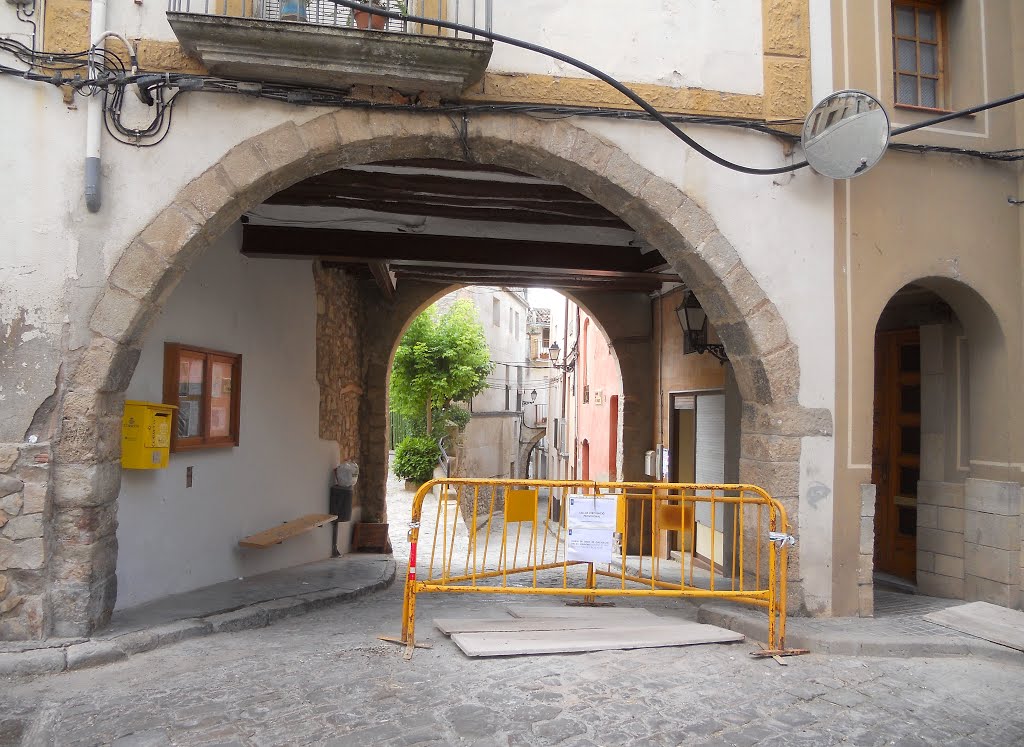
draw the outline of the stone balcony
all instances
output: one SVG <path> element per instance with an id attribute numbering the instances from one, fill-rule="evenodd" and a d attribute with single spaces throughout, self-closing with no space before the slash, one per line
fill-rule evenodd
<path id="1" fill-rule="evenodd" d="M 367 29 L 346 25 L 334 25 L 251 17 L 168 11 L 167 18 L 185 52 L 201 60 L 211 74 L 222 77 L 334 88 L 345 88 L 356 84 L 391 87 L 405 94 L 432 92 L 444 98 L 453 98 L 482 77 L 490 59 L 492 43 L 485 40 L 433 34 Z"/>

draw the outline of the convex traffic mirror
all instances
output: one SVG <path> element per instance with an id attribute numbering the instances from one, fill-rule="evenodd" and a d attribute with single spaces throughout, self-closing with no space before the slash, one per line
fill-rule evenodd
<path id="1" fill-rule="evenodd" d="M 835 179 L 848 179 L 865 173 L 881 159 L 889 143 L 890 125 L 888 116 L 878 100 L 863 91 L 843 90 L 832 94 L 821 101 L 806 118 L 802 133 L 802 143 L 806 160 L 813 170 L 820 174 Z"/>

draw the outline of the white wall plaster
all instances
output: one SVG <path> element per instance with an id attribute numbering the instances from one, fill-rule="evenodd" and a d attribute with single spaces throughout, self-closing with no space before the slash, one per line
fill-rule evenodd
<path id="1" fill-rule="evenodd" d="M 638 82 L 680 87 L 695 87 L 756 95 L 763 91 L 761 0 L 644 0 L 627 4 L 616 0 L 523 0 L 495 3 L 493 27 L 496 32 L 553 48 L 590 64 L 626 82 Z M 588 78 L 586 73 L 542 55 L 496 43 L 490 68 L 494 70 Z"/>
<path id="2" fill-rule="evenodd" d="M 827 615 L 831 613 L 832 586 L 832 566 L 834 491 L 834 439 L 830 437 L 803 437 L 801 450 L 799 496 L 799 547 L 795 549 L 799 555 L 805 605 L 813 615 Z M 851 527 L 850 531 L 859 533 L 859 527 Z"/>
<path id="3" fill-rule="evenodd" d="M 833 182 L 804 169 L 792 175 L 758 176 L 739 174 L 705 159 L 660 126 L 650 123 L 617 123 L 587 120 L 580 125 L 615 143 L 645 168 L 678 186 L 711 214 L 722 234 L 731 241 L 744 263 L 785 319 L 791 339 L 799 346 L 801 371 L 800 403 L 807 407 L 834 408 L 834 267 Z M 780 142 L 772 137 L 709 127 L 686 127 L 687 132 L 712 151 L 738 164 L 768 168 L 794 162 L 783 154 Z"/>
<path id="4" fill-rule="evenodd" d="M 127 395 L 127 399 L 161 402 L 164 342 L 179 342 L 243 354 L 240 446 L 172 454 L 168 469 L 148 471 L 124 470 L 118 508 L 118 609 L 217 582 L 329 557 L 330 527 L 321 528 L 263 550 L 238 548 L 238 539 L 309 513 L 327 513 L 330 470 L 337 464 L 336 444 L 318 439 L 319 390 L 315 379 L 315 289 L 309 261 L 251 260 L 239 255 L 240 233 L 236 227 L 205 253 L 185 276 L 149 333 Z M 193 466 L 193 488 L 186 488 L 186 467 Z M 347 539 L 348 527 L 342 523 L 339 533 Z"/>

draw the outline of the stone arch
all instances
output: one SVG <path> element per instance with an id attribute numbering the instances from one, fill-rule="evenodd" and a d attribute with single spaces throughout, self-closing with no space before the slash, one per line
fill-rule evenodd
<path id="1" fill-rule="evenodd" d="M 520 477 L 524 479 L 528 478 L 529 460 L 531 454 L 546 434 L 546 430 L 539 430 L 539 432 L 533 434 L 528 441 L 522 443 L 518 454 L 517 461 L 520 466 Z"/>
<path id="2" fill-rule="evenodd" d="M 243 214 L 276 192 L 303 179 L 347 165 L 401 158 L 443 158 L 501 165 L 560 182 L 615 212 L 663 255 L 696 293 L 729 353 L 745 405 L 741 478 L 764 486 L 787 503 L 795 526 L 801 436 L 831 434 L 831 415 L 826 411 L 808 411 L 798 405 L 799 357 L 783 319 L 709 215 L 679 189 L 640 166 L 618 148 L 568 121 L 544 122 L 522 115 L 497 114 L 473 116 L 460 134 L 444 114 L 342 110 L 299 124 L 288 122 L 238 144 L 217 163 L 187 185 L 128 245 L 108 277 L 88 324 L 93 339 L 76 360 L 66 361 L 70 374 L 62 390 L 53 466 L 54 514 L 49 535 L 50 634 L 75 635 L 89 632 L 109 618 L 116 592 L 116 501 L 120 486 L 119 437 L 123 395 L 135 368 L 146 329 L 196 256 Z M 789 461 L 770 460 L 771 438 L 789 440 Z M 796 580 L 798 562 L 791 565 Z"/>
<path id="3" fill-rule="evenodd" d="M 386 429 L 388 416 L 387 397 L 392 362 L 402 336 L 415 317 L 436 301 L 461 287 L 457 284 L 446 286 L 420 282 L 405 282 L 393 301 L 377 295 L 370 299 L 367 314 L 378 320 L 375 333 L 363 342 L 366 362 L 366 393 L 364 405 L 370 426 L 366 431 L 362 453 L 368 461 L 360 481 L 366 496 L 383 495 L 387 478 L 386 430 L 379 430 L 380 423 Z M 636 323 L 650 318 L 646 308 L 625 309 L 622 298 L 610 298 L 606 293 L 562 290 L 560 292 L 579 306 L 593 321 L 597 329 L 610 346 L 618 367 L 624 393 L 628 392 L 627 407 L 621 422 L 622 429 L 638 436 L 630 440 L 628 453 L 630 461 L 640 466 L 645 445 L 639 437 L 649 429 L 653 405 L 648 379 L 648 364 L 652 354 L 651 340 L 645 337 L 647 330 Z M 519 465 L 528 453 L 527 447 L 519 449 Z M 642 475 L 637 472 L 628 479 L 642 479 Z M 634 305 L 640 300 L 639 296 L 631 300 Z"/>

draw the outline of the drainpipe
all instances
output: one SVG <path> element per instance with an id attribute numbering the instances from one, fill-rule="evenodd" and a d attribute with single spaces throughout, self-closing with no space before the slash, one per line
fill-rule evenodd
<path id="1" fill-rule="evenodd" d="M 86 154 L 85 163 L 85 197 L 88 210 L 93 213 L 99 212 L 102 203 L 100 181 L 101 175 L 101 143 L 104 112 L 104 97 L 97 92 L 88 98 L 87 109 Z M 123 36 L 114 32 L 102 30 L 106 22 L 106 0 L 92 0 L 91 37 L 89 74 L 92 79 L 98 75 L 98 69 L 92 64 L 96 50 L 102 49 L 104 40 L 109 37 L 119 40 L 128 50 L 132 76 L 136 75 L 138 71 L 137 55 L 133 45 Z M 141 88 L 137 94 L 144 103 L 149 103 L 142 97 Z"/>
<path id="2" fill-rule="evenodd" d="M 101 138 L 103 118 L 104 98 L 98 91 L 88 98 L 87 113 L 85 167 L 85 199 L 88 210 L 93 213 L 99 212 L 101 205 L 100 180 L 101 158 Z M 92 0 L 90 35 L 90 56 L 89 77 L 95 79 L 98 73 L 97 69 L 93 64 L 93 49 L 101 49 L 106 22 L 107 0 Z"/>

